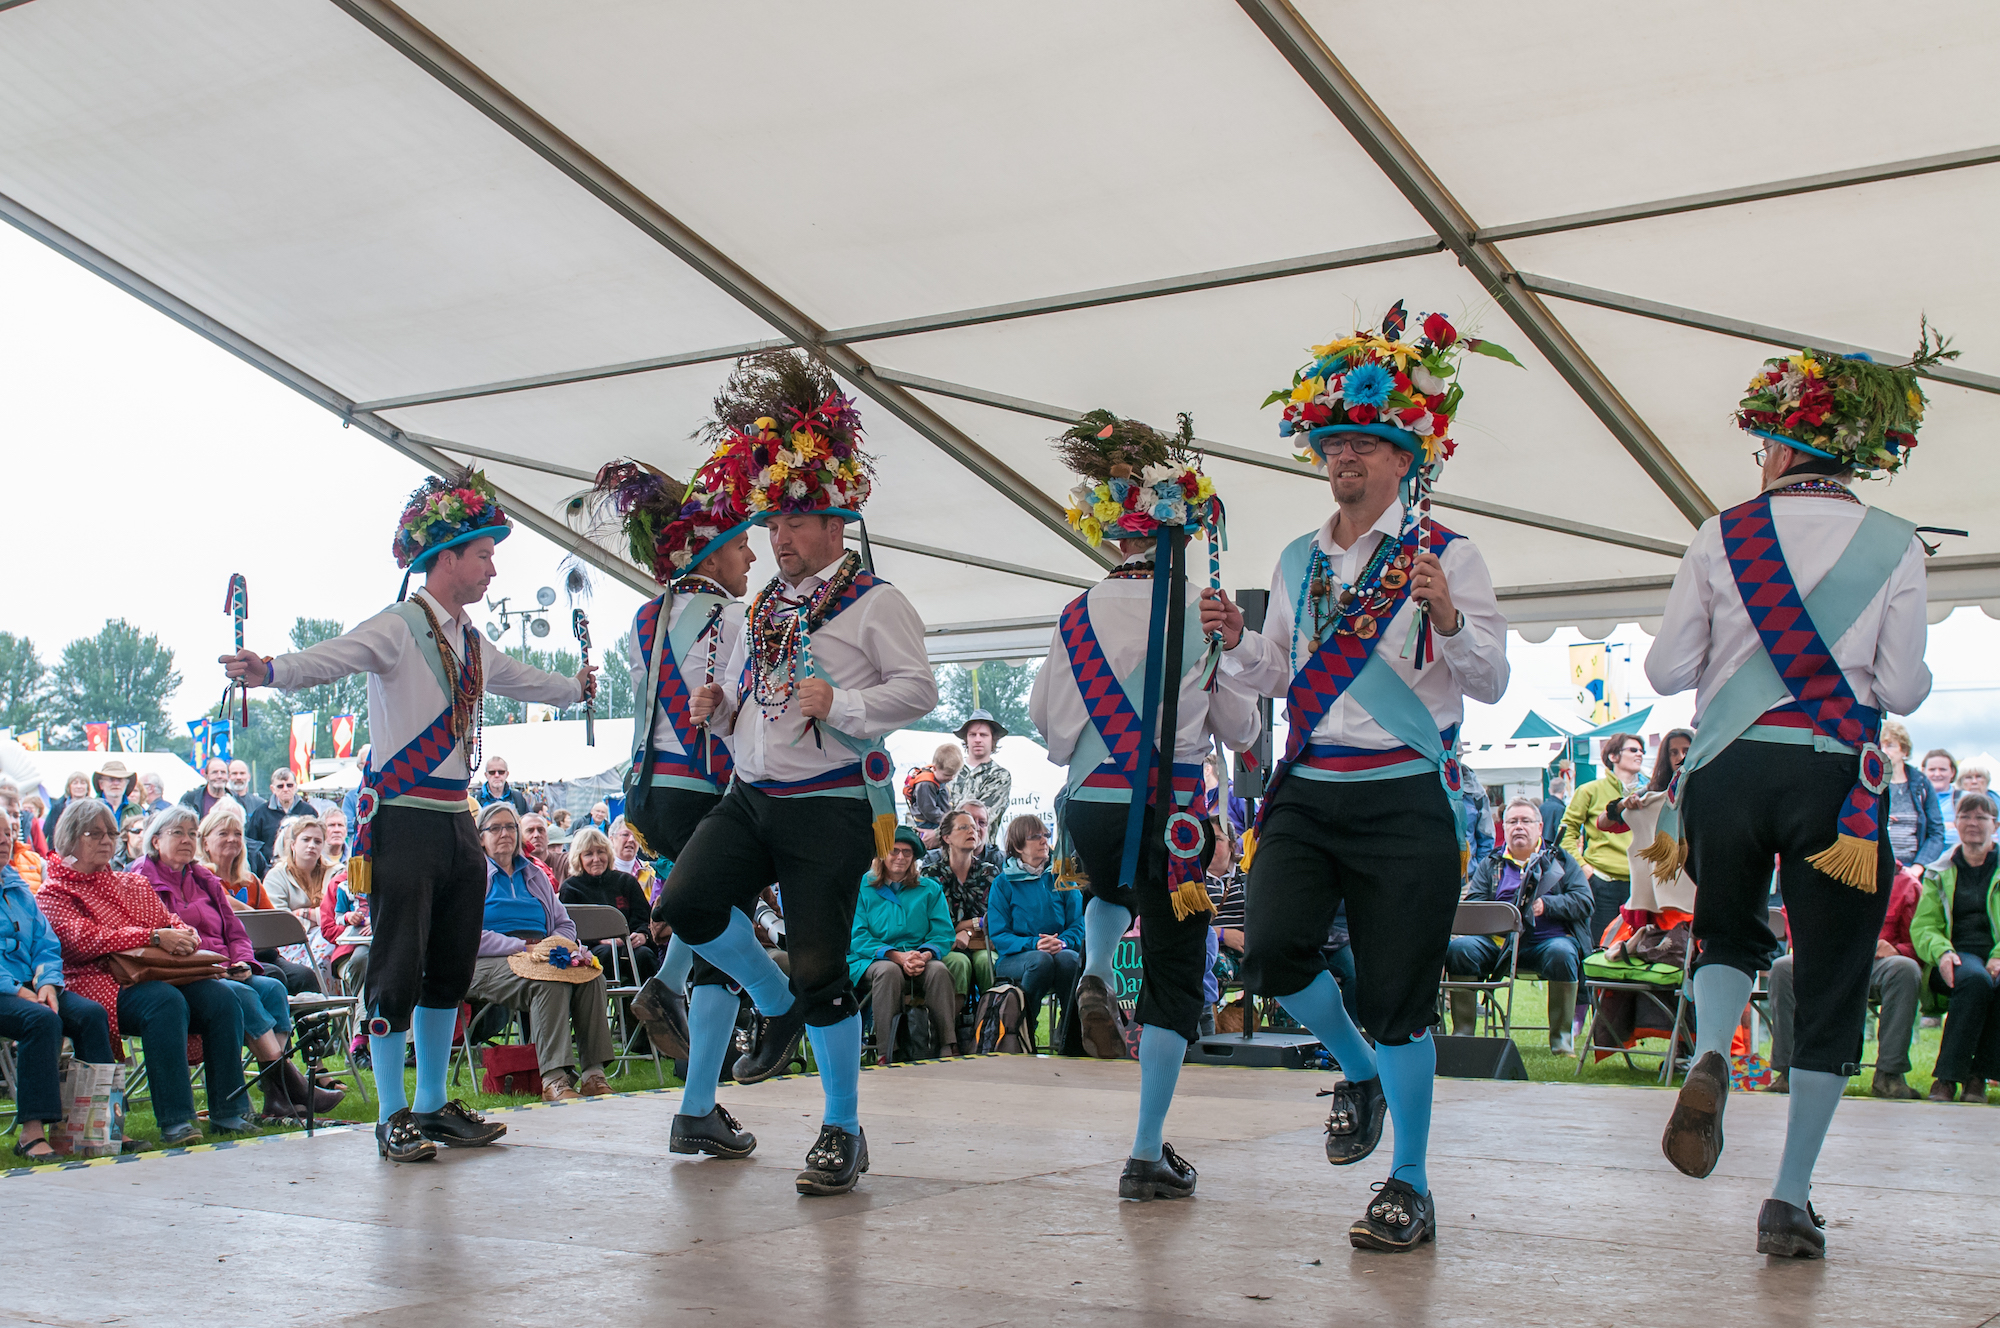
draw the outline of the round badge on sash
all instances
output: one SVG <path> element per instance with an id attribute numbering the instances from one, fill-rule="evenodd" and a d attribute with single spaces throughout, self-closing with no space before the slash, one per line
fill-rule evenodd
<path id="1" fill-rule="evenodd" d="M 363 784 L 357 792 L 356 803 L 356 816 L 359 823 L 365 824 L 371 821 L 378 810 L 380 799 L 377 790 L 371 785 Z"/>
<path id="2" fill-rule="evenodd" d="M 1177 811 L 1168 820 L 1165 832 L 1166 846 L 1174 856 L 1183 859 L 1193 859 L 1200 855 L 1203 837 L 1201 821 L 1186 811 Z"/>
<path id="3" fill-rule="evenodd" d="M 1463 784 L 1463 772 L 1461 766 L 1455 759 L 1447 758 L 1442 766 L 1442 775 L 1445 786 L 1454 794 L 1461 793 Z"/>
<path id="4" fill-rule="evenodd" d="M 893 762 L 886 752 L 879 750 L 872 750 L 864 755 L 862 762 L 862 772 L 865 781 L 872 785 L 880 785 L 889 781 L 893 774 Z"/>
<path id="5" fill-rule="evenodd" d="M 1883 754 L 1875 743 L 1870 742 L 1861 747 L 1859 777 L 1861 783 L 1871 794 L 1880 795 L 1887 789 L 1889 782 L 1889 773 Z"/>

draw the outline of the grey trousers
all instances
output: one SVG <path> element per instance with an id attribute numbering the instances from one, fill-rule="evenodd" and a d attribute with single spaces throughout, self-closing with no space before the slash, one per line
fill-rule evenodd
<path id="1" fill-rule="evenodd" d="M 871 988 L 871 1002 L 878 1046 L 878 1064 L 891 1063 L 894 1040 L 895 1016 L 903 1010 L 903 995 L 908 974 L 900 967 L 886 959 L 872 962 L 863 977 Z M 949 969 L 943 962 L 933 959 L 927 965 L 922 978 L 927 1011 L 936 1032 L 937 1045 L 942 1053 L 954 1050 L 956 1041 L 955 1014 L 959 1001 Z"/>
<path id="2" fill-rule="evenodd" d="M 586 982 L 531 981 L 514 974 L 504 956 L 478 958 L 468 995 L 471 999 L 526 1012 L 538 1052 L 538 1067 L 545 1080 L 555 1071 L 580 1066 L 585 1071 L 600 1069 L 613 1058 L 614 1048 L 609 1026 L 605 977 L 601 973 Z M 572 1051 L 572 1030 L 578 1047 Z"/>
<path id="3" fill-rule="evenodd" d="M 1868 994 L 1879 1003 L 1877 1073 L 1906 1074 L 1911 1069 L 1910 1046 L 1916 1017 L 1921 971 L 1916 962 L 1899 954 L 1875 959 Z M 1773 1014 L 1772 1069 L 1783 1070 L 1790 1068 L 1796 999 L 1793 975 L 1793 955 L 1787 954 L 1775 960 L 1769 975 Z"/>

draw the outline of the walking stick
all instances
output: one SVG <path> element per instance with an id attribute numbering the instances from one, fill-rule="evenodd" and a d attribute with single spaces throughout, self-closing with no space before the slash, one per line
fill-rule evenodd
<path id="1" fill-rule="evenodd" d="M 242 573 L 232 573 L 228 581 L 223 612 L 232 616 L 235 648 L 239 653 L 243 650 L 245 637 L 244 626 L 247 615 L 247 582 Z M 240 687 L 242 724 L 247 729 L 249 722 L 248 697 L 248 685 L 226 682 L 221 707 L 224 716 L 228 716 L 232 691 Z"/>
<path id="2" fill-rule="evenodd" d="M 582 666 L 589 667 L 590 634 L 587 615 L 582 608 L 574 608 L 572 614 L 572 629 L 579 646 Z M 585 702 L 586 746 L 594 746 L 594 697 L 587 697 Z"/>

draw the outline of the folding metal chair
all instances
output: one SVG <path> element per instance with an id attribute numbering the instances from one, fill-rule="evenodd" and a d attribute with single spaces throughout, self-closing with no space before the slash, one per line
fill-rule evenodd
<path id="1" fill-rule="evenodd" d="M 649 1059 L 658 1074 L 661 1060 L 649 1037 L 647 1055 L 629 1052 L 631 1032 L 627 1013 L 630 1001 L 640 990 L 636 959 L 629 940 L 630 932 L 627 919 L 619 909 L 604 905 L 570 904 L 565 906 L 576 929 L 579 944 L 587 946 L 608 945 L 611 951 L 611 965 L 607 975 L 607 995 L 617 1048 L 613 1073 L 622 1073 L 630 1060 Z"/>
<path id="2" fill-rule="evenodd" d="M 1475 992 L 1479 1011 L 1479 1022 L 1490 1037 L 1497 1023 L 1503 1036 L 1511 1038 L 1513 997 L 1518 974 L 1518 940 L 1523 926 L 1519 911 L 1513 904 L 1494 901 L 1471 901 L 1458 904 L 1452 928 L 1452 936 L 1501 937 L 1506 945 L 1506 976 L 1478 980 L 1455 977 L 1447 970 L 1441 983 L 1440 1001 L 1448 1001 L 1451 991 Z M 1507 997 L 1504 1011 L 1500 1006 L 1499 997 L 1503 991 Z"/>
<path id="3" fill-rule="evenodd" d="M 344 1029 L 342 1046 L 350 1045 L 358 1022 L 360 998 L 327 994 L 334 984 L 331 976 L 315 954 L 313 966 L 321 992 L 291 994 L 287 1000 L 296 1026 L 309 1019 L 323 1018 L 331 1027 Z M 305 945 L 308 953 L 312 954 L 306 923 L 288 910 L 250 910 L 236 914 L 254 950 L 277 949 L 287 945 Z M 304 1051 L 303 1043 L 312 1039 L 295 1039 L 294 1049 L 305 1063 L 309 1082 L 320 1071 L 352 1079 L 364 1103 L 369 1099 L 364 1076 L 348 1062 L 343 1070 L 328 1072 Z"/>
<path id="4" fill-rule="evenodd" d="M 1652 1051 L 1637 1047 L 1618 1049 L 1628 1068 L 1636 1068 L 1632 1063 L 1632 1056 L 1657 1057 L 1660 1061 L 1660 1081 L 1663 1086 L 1671 1084 L 1684 1028 L 1691 1033 L 1691 968 L 1695 947 L 1691 940 L 1684 955 L 1678 982 L 1675 986 L 1674 1012 L 1665 1051 Z M 1586 973 L 1583 979 L 1591 1017 L 1586 1026 L 1586 1037 L 1595 1025 L 1595 1019 L 1601 995 L 1606 992 L 1626 992 L 1638 997 L 1649 997 L 1665 1005 L 1665 983 L 1590 978 Z M 1576 1059 L 1576 1074 L 1580 1077 L 1593 1048 L 1578 1047 Z"/>

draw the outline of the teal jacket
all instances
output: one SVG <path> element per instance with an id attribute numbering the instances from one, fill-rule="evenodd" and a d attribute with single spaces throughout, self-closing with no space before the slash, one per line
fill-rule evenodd
<path id="1" fill-rule="evenodd" d="M 61 945 L 24 880 L 12 866 L 0 865 L 0 985 L 0 991 L 10 997 L 20 987 L 64 986 Z"/>
<path id="2" fill-rule="evenodd" d="M 849 959 L 850 981 L 859 984 L 871 964 L 893 950 L 929 949 L 939 960 L 952 951 L 955 935 L 941 885 L 925 877 L 899 888 L 875 882 L 872 871 L 862 878 L 851 937 Z"/>
<path id="3" fill-rule="evenodd" d="M 1082 889 L 1056 890 L 1053 864 L 1048 864 L 1038 873 L 1029 870 L 1017 859 L 1010 859 L 1004 872 L 991 884 L 988 897 L 987 933 L 996 954 L 1000 957 L 1034 949 L 1041 934 L 1057 935 L 1069 949 L 1081 951 L 1084 942 Z"/>
<path id="4" fill-rule="evenodd" d="M 1923 870 L 1921 891 L 1911 926 L 1911 940 L 1919 961 L 1924 964 L 1927 990 L 1929 973 L 1943 954 L 1956 948 L 1952 940 L 1952 903 L 1957 867 L 1957 850 L 1946 861 Z M 1986 903 L 1990 926 L 1996 939 L 1995 954 L 2000 954 L 2000 871 L 1996 871 L 1989 888 Z"/>

